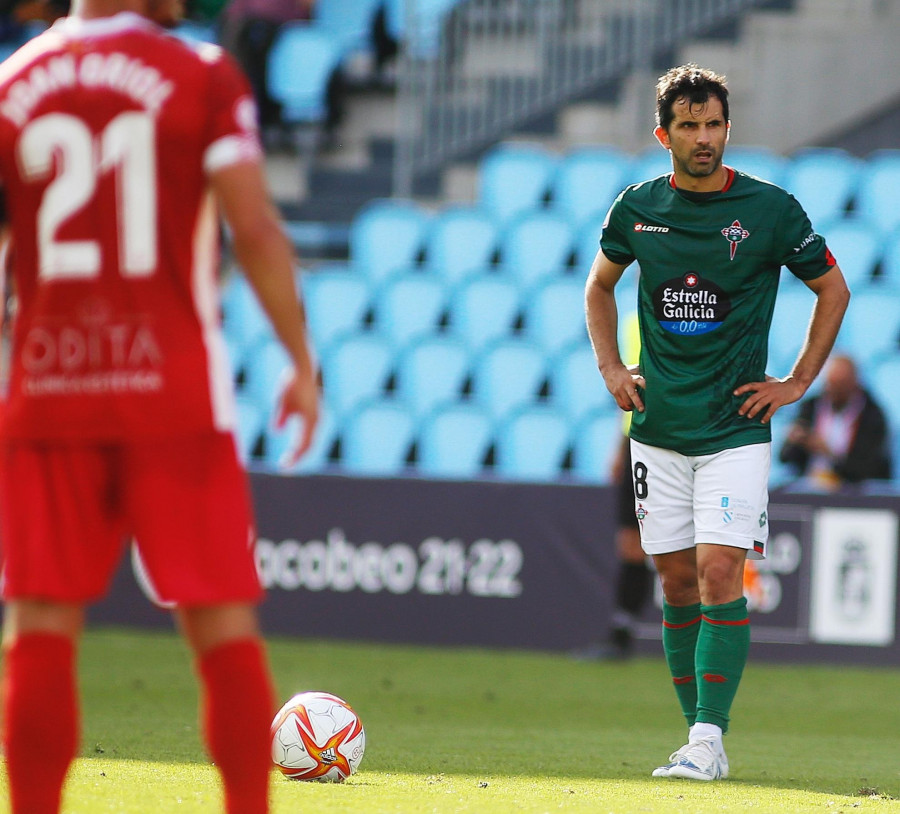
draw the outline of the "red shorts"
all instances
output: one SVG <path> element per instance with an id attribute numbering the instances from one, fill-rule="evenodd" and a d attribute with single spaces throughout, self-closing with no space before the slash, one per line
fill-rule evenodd
<path id="1" fill-rule="evenodd" d="M 260 600 L 262 592 L 253 557 L 253 528 L 248 485 L 230 433 L 205 436 L 123 443 L 86 444 L 10 442 L 0 445 L 0 546 L 3 560 L 2 594 L 5 599 L 30 598 L 86 603 L 104 596 L 130 536 L 136 538 L 143 563 L 158 599 L 183 606 Z"/>

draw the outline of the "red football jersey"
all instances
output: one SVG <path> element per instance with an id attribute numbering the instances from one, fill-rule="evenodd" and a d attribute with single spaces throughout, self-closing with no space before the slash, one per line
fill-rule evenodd
<path id="1" fill-rule="evenodd" d="M 0 171 L 13 238 L 13 269 L 17 298 L 8 399 L 3 412 L 2 434 L 7 438 L 105 441 L 230 429 L 234 422 L 232 381 L 218 318 L 218 215 L 206 181 L 210 172 L 239 161 L 261 158 L 251 90 L 235 63 L 215 45 L 190 46 L 133 13 L 92 20 L 63 18 L 0 66 Z"/>

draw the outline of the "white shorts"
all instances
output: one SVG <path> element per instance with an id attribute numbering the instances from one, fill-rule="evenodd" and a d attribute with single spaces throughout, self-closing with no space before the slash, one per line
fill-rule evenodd
<path id="1" fill-rule="evenodd" d="M 771 444 L 767 443 L 742 446 L 707 455 L 690 456 L 631 440 L 636 515 L 640 525 L 642 546 L 647 555 L 664 554 L 693 547 L 698 543 L 720 544 L 746 549 L 750 559 L 764 559 L 768 534 L 767 510 Z"/>

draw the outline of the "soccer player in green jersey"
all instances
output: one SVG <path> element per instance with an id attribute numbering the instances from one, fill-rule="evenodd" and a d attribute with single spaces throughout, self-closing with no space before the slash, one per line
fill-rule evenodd
<path id="1" fill-rule="evenodd" d="M 587 324 L 600 372 L 621 410 L 634 411 L 631 432 L 635 502 L 643 549 L 654 559 L 663 590 L 663 646 L 679 702 L 690 727 L 688 740 L 653 776 L 713 780 L 727 777 L 729 765 L 721 742 L 749 649 L 750 632 L 743 586 L 744 559 L 764 557 L 768 532 L 767 509 L 771 438 L 770 419 L 781 406 L 800 400 L 818 374 L 832 347 L 849 300 L 847 285 L 823 238 L 815 233 L 800 204 L 784 190 L 722 164 L 729 133 L 728 93 L 724 77 L 690 63 L 667 71 L 657 83 L 657 140 L 671 155 L 673 172 L 626 188 L 611 206 L 586 286 Z M 768 334 L 782 265 L 799 278 L 817 295 L 803 346 L 788 376 L 766 376 Z M 617 346 L 617 312 L 613 289 L 627 266 L 636 260 L 640 267 L 638 301 L 641 343 L 640 365 L 626 368 Z"/>

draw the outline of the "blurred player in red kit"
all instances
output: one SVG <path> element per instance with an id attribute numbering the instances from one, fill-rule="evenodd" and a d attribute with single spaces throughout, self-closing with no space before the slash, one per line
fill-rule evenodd
<path id="1" fill-rule="evenodd" d="M 158 596 L 176 605 L 176 618 L 197 660 L 206 745 L 222 777 L 227 812 L 242 814 L 268 811 L 269 743 L 274 697 L 255 607 L 262 594 L 253 559 L 249 489 L 234 447 L 235 412 L 225 347 L 218 323 L 218 212 L 229 224 L 234 252 L 294 364 L 280 397 L 280 419 L 295 413 L 303 420 L 295 457 L 308 448 L 319 414 L 316 371 L 294 282 L 294 257 L 266 188 L 251 91 L 236 65 L 215 45 L 189 46 L 163 31 L 181 17 L 181 0 L 74 0 L 72 12 L 0 65 L 0 165 L 17 303 L 8 394 L 0 423 L 0 529 L 2 533 L 4 621 L 3 738 L 13 814 L 58 812 L 65 775 L 78 747 L 79 713 L 75 674 L 76 650 L 86 604 L 103 596 L 129 536 L 133 535 Z"/>

